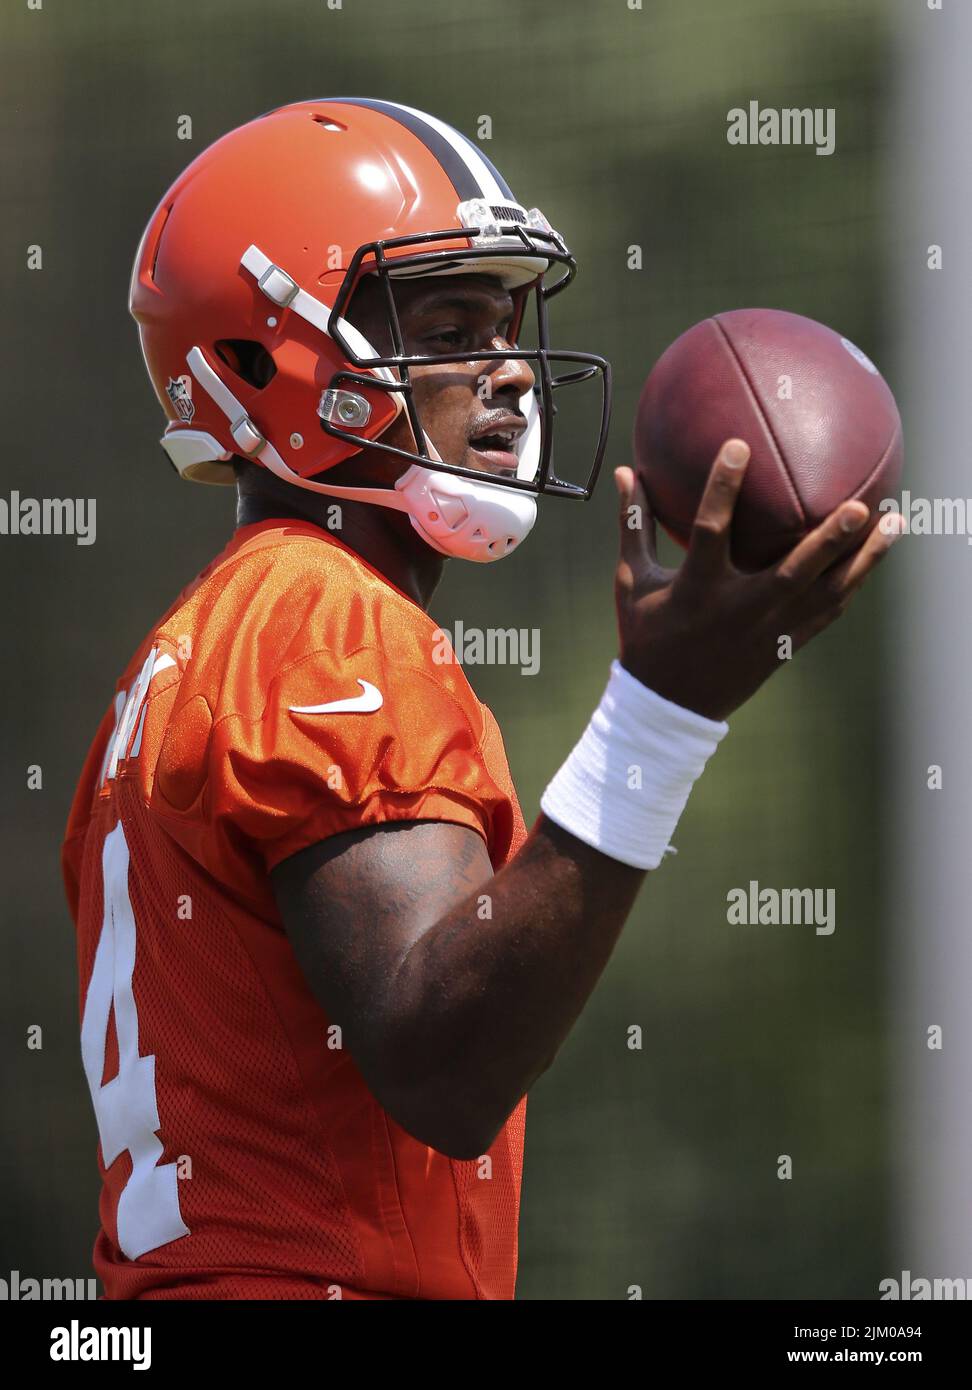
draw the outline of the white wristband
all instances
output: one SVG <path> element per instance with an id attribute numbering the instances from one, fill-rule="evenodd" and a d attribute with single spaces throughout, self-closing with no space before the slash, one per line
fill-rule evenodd
<path id="1" fill-rule="evenodd" d="M 693 785 L 730 726 L 724 721 L 714 721 L 673 703 L 642 684 L 614 660 L 605 693 L 580 740 L 541 797 L 541 809 L 546 816 L 579 839 L 615 859 L 639 869 L 655 869 L 666 852 L 676 852 L 669 844 Z"/>

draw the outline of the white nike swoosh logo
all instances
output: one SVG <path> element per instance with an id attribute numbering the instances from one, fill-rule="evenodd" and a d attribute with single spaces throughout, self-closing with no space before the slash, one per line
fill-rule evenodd
<path id="1" fill-rule="evenodd" d="M 305 714 L 321 714 L 331 712 L 362 712 L 369 713 L 378 710 L 383 705 L 383 695 L 373 684 L 359 678 L 357 682 L 363 691 L 361 695 L 311 706 L 289 707 L 290 712 Z"/>

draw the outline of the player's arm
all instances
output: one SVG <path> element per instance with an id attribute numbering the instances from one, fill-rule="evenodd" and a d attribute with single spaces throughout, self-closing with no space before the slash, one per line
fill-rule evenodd
<path id="1" fill-rule="evenodd" d="M 514 1106 L 556 1054 L 599 979 L 646 873 L 627 846 L 639 840 L 607 772 L 594 828 L 586 821 L 588 797 L 572 811 L 569 790 L 583 739 L 562 771 L 568 791 L 551 799 L 560 823 L 542 814 L 516 857 L 494 876 L 481 837 L 463 826 L 431 822 L 386 825 L 333 837 L 280 863 L 272 875 L 279 908 L 306 978 L 331 1019 L 342 1025 L 346 1044 L 377 1099 L 404 1128 L 436 1149 L 460 1158 L 484 1153 Z M 895 538 L 877 527 L 859 544 L 867 510 L 860 502 L 845 503 L 774 568 L 755 575 L 738 574 L 729 563 L 729 529 L 744 467 L 732 467 L 722 451 L 699 509 L 688 557 L 676 575 L 657 565 L 652 526 L 629 528 L 630 506 L 648 508 L 631 470 L 617 470 L 622 503 L 622 553 L 616 577 L 622 665 L 640 682 L 628 715 L 651 705 L 650 687 L 704 726 L 737 708 L 778 667 L 778 639 L 788 633 L 796 649 L 836 617 Z M 659 783 L 659 798 L 688 798 L 670 768 Z M 648 815 L 643 835 L 667 838 L 674 824 L 658 831 Z"/>
<path id="2" fill-rule="evenodd" d="M 553 1058 L 593 989 L 609 957 L 644 876 L 641 871 L 604 856 L 542 816 L 515 858 L 494 876 L 482 837 L 468 826 L 435 822 L 394 823 L 335 836 L 282 862 L 272 873 L 278 903 L 302 971 L 331 1020 L 342 1025 L 344 1042 L 380 1104 L 412 1135 L 454 1157 L 475 1157 L 487 1149 L 513 1107 Z"/>

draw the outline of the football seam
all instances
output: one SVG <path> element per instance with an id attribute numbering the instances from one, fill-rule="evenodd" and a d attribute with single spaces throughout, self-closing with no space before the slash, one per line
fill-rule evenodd
<path id="1" fill-rule="evenodd" d="M 717 317 L 713 316 L 710 320 L 716 328 L 749 395 L 769 441 L 776 455 L 782 475 L 789 488 L 798 512 L 800 529 L 806 530 L 808 524 L 806 509 L 787 464 L 766 412 L 746 369 L 727 332 Z"/>

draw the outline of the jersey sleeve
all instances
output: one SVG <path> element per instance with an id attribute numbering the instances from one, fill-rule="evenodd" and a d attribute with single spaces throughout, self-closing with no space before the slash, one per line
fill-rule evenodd
<path id="1" fill-rule="evenodd" d="M 337 670 L 328 653 L 317 652 L 275 682 L 264 718 L 249 725 L 232 720 L 217 731 L 215 746 L 219 770 L 216 792 L 224 799 L 218 812 L 233 815 L 251 840 L 260 845 L 268 869 L 303 847 L 343 831 L 384 821 L 442 818 L 470 825 L 487 839 L 488 826 L 482 803 L 489 795 L 483 779 L 478 730 L 435 673 L 417 668 L 394 669 L 381 651 L 360 649 Z"/>
<path id="2" fill-rule="evenodd" d="M 156 770 L 153 800 L 172 833 L 204 864 L 218 874 L 241 843 L 269 869 L 301 849 L 339 833 L 382 822 L 433 819 L 469 825 L 490 845 L 492 816 L 507 806 L 507 797 L 487 771 L 481 749 L 484 731 L 479 706 L 463 699 L 453 680 L 433 666 L 405 665 L 384 649 L 361 647 L 347 654 L 319 648 L 278 671 L 258 697 L 241 700 L 241 708 L 214 717 L 210 702 L 195 694 L 172 711 Z"/>

